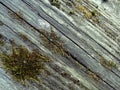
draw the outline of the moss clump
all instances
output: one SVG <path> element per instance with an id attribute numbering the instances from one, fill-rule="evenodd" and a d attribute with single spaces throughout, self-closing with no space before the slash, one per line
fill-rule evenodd
<path id="1" fill-rule="evenodd" d="M 43 41 L 45 47 L 47 47 L 47 48 L 55 53 L 58 53 L 64 56 L 67 56 L 67 53 L 65 52 L 67 52 L 64 47 L 63 44 L 64 43 L 60 40 L 60 36 L 59 38 L 53 30 L 50 31 L 52 32 L 48 32 L 44 30 L 45 31 L 41 31 L 43 35 L 40 36 Z"/>
<path id="2" fill-rule="evenodd" d="M 116 62 L 109 60 L 109 61 L 102 57 L 100 60 L 101 65 L 105 66 L 105 67 L 110 69 L 114 68 L 118 67 L 117 66 Z"/>
<path id="3" fill-rule="evenodd" d="M 91 19 L 93 22 L 98 23 L 100 22 L 99 19 L 98 15 L 99 17 L 99 13 L 95 10 L 92 11 L 87 8 L 86 6 L 81 5 L 77 5 L 75 6 L 77 11 L 80 12 L 82 12 L 85 18 L 87 19 Z"/>
<path id="4" fill-rule="evenodd" d="M 19 22 L 20 24 L 24 24 L 25 22 L 23 18 L 22 20 L 23 16 L 23 15 L 20 11 L 16 12 L 15 13 L 9 10 L 8 12 L 11 17 Z"/>
<path id="5" fill-rule="evenodd" d="M 1 33 L 0 35 L 0 46 L 4 46 L 5 44 L 4 37 Z"/>
<path id="6" fill-rule="evenodd" d="M 39 74 L 45 69 L 44 62 L 50 61 L 50 59 L 46 56 L 40 53 L 39 51 L 35 50 L 30 51 L 26 48 L 22 46 L 18 46 L 16 47 L 12 45 L 12 52 L 11 54 L 1 53 L 0 56 L 1 60 L 2 58 L 2 62 L 4 67 L 13 77 L 13 79 L 17 80 L 15 81 L 19 81 L 24 85 L 26 85 L 26 81 L 34 81 L 38 82 L 41 80 L 38 77 Z"/>
<path id="7" fill-rule="evenodd" d="M 88 11 L 88 8 L 82 5 L 77 5 L 76 8 L 77 10 L 83 13 L 85 18 L 90 19 L 92 18 L 92 13 L 91 13 L 89 9 Z"/>
<path id="8" fill-rule="evenodd" d="M 95 17 L 99 15 L 99 13 L 95 10 L 93 10 L 92 12 L 91 10 L 92 16 L 96 16 Z"/>
<path id="9" fill-rule="evenodd" d="M 89 70 L 88 69 L 87 73 L 89 76 L 95 80 L 99 81 L 100 79 L 96 73 L 92 72 Z"/>
<path id="10" fill-rule="evenodd" d="M 72 3 L 69 1 L 64 2 L 67 4 L 65 5 L 72 7 Z"/>
<path id="11" fill-rule="evenodd" d="M 31 42 L 26 35 L 21 32 L 20 31 L 19 36 L 23 39 L 21 40 Z"/>
<path id="12" fill-rule="evenodd" d="M 0 42 L 0 46 L 4 46 L 5 44 L 5 43 L 2 39 Z"/>
<path id="13" fill-rule="evenodd" d="M 75 15 L 76 14 L 75 11 L 71 10 L 69 13 L 69 15 Z"/>
<path id="14" fill-rule="evenodd" d="M 49 0 L 51 4 L 52 5 L 58 8 L 60 8 L 61 2 L 58 0 Z"/>

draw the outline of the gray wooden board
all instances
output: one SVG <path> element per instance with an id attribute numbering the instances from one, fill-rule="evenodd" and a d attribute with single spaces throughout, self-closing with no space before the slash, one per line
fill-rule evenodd
<path id="1" fill-rule="evenodd" d="M 119 64 L 120 56 L 118 52 L 119 52 L 120 48 L 119 49 L 119 44 L 116 40 L 112 40 L 112 38 L 107 36 L 105 33 L 104 28 L 99 25 L 94 24 L 94 22 L 92 22 L 84 18 L 83 17 L 84 24 L 83 24 L 77 20 L 75 19 L 78 17 L 69 16 L 59 10 L 53 6 L 46 2 L 48 0 L 15 0 L 0 0 L 0 20 L 5 24 L 1 26 L 0 27 L 0 34 L 4 35 L 7 39 L 14 39 L 17 44 L 21 44 L 29 48 L 35 47 L 36 48 L 40 50 L 45 54 L 52 58 L 54 62 L 46 64 L 47 69 L 51 72 L 50 76 L 46 76 L 42 75 L 39 77 L 45 82 L 40 85 L 36 83 L 30 83 L 29 87 L 24 87 L 18 83 L 17 83 L 13 80 L 11 78 L 9 74 L 5 73 L 4 69 L 1 68 L 0 77 L 1 81 L 0 90 L 13 90 L 45 90 L 43 89 L 50 90 L 87 90 L 85 89 L 94 90 L 119 90 L 120 88 L 120 77 Z M 47 21 L 57 29 L 53 29 L 59 37 L 60 36 L 62 41 L 64 42 L 66 50 L 72 55 L 67 58 L 63 56 L 57 54 L 57 55 L 53 53 L 46 48 L 43 43 L 39 36 L 41 28 L 38 20 L 42 18 Z M 113 60 L 113 61 L 117 62 L 118 66 L 118 68 L 109 69 L 105 67 L 100 64 L 100 60 L 101 56 L 107 59 Z M 117 24 L 119 23 L 115 22 L 113 24 L 109 24 L 111 22 L 111 18 L 109 21 L 106 16 L 106 19 L 104 22 L 106 22 L 106 26 L 104 27 L 107 27 L 107 23 L 111 26 L 111 30 L 119 32 Z M 19 11 L 22 15 L 21 17 L 23 21 L 19 21 L 10 15 L 10 12 L 18 14 Z M 100 80 L 96 80 L 91 77 L 87 72 L 89 70 L 93 72 L 98 75 Z M 18 34 L 22 33 L 31 41 L 24 41 Z M 7 43 L 7 44 L 4 48 L 0 48 L 1 50 L 5 50 L 9 53 L 9 43 Z M 71 75 L 67 77 L 66 77 L 62 75 L 63 71 Z M 74 80 L 79 80 L 80 82 L 76 84 L 75 85 Z M 87 5 L 92 8 L 92 2 Z M 104 13 L 100 19 L 104 18 L 105 17 Z M 50 28 L 44 28 L 50 32 Z M 57 66 L 58 70 L 55 69 Z M 102 11 L 98 12 L 102 13 Z M 81 27 L 79 24 L 81 23 Z"/>

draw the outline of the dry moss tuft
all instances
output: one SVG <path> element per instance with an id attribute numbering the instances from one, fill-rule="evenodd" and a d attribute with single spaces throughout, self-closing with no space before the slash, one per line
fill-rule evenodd
<path id="1" fill-rule="evenodd" d="M 6 43 L 2 40 L 0 40 L 0 46 L 4 46 L 5 44 Z"/>
<path id="2" fill-rule="evenodd" d="M 15 13 L 9 10 L 8 12 L 11 17 L 19 22 L 19 23 L 24 24 L 26 22 L 22 19 L 23 17 L 23 15 L 20 11 L 16 12 Z"/>
<path id="3" fill-rule="evenodd" d="M 4 37 L 1 33 L 0 35 L 0 46 L 4 46 L 5 44 Z"/>
<path id="4" fill-rule="evenodd" d="M 52 5 L 58 8 L 60 8 L 61 2 L 58 0 L 49 0 L 51 4 Z"/>
<path id="5" fill-rule="evenodd" d="M 49 57 L 46 56 L 42 54 L 37 50 L 34 50 L 30 51 L 26 48 L 22 46 L 18 46 L 16 47 L 12 45 L 12 50 L 11 54 L 1 53 L 0 56 L 1 60 L 2 58 L 2 62 L 4 66 L 4 67 L 7 71 L 8 72 L 13 76 L 13 80 L 14 78 L 15 80 L 20 82 L 24 85 L 26 85 L 26 81 L 31 81 L 40 82 L 40 78 L 39 80 L 38 75 L 40 75 L 40 74 L 45 68 L 45 67 L 44 63 L 50 61 Z"/>
<path id="6" fill-rule="evenodd" d="M 67 1 L 64 3 L 68 6 L 72 7 L 72 5 L 73 5 L 71 1 Z"/>
<path id="7" fill-rule="evenodd" d="M 85 6 L 81 5 L 77 5 L 76 8 L 78 11 L 82 12 L 87 19 L 91 19 L 92 18 L 92 14 Z"/>
<path id="8" fill-rule="evenodd" d="M 71 10 L 70 12 L 69 10 L 69 15 L 75 15 L 77 13 L 73 10 Z"/>
<path id="9" fill-rule="evenodd" d="M 99 17 L 98 19 L 99 13 L 95 10 L 90 11 L 86 6 L 81 5 L 77 5 L 75 6 L 78 12 L 79 12 L 79 11 L 83 13 L 83 14 L 86 19 L 90 19 L 94 22 L 99 23 Z"/>
<path id="10" fill-rule="evenodd" d="M 67 53 L 65 52 L 67 52 L 64 47 L 63 45 L 64 43 L 60 40 L 60 36 L 59 38 L 53 30 L 50 31 L 52 32 L 48 32 L 44 30 L 43 32 L 42 30 L 42 34 L 44 34 L 40 36 L 43 41 L 45 47 L 47 47 L 47 48 L 55 53 L 57 53 L 64 56 L 67 56 Z M 44 35 L 46 36 L 43 36 Z"/>
<path id="11" fill-rule="evenodd" d="M 87 73 L 89 76 L 95 80 L 99 81 L 100 80 L 100 76 L 99 78 L 98 75 L 95 73 L 88 70 Z"/>
<path id="12" fill-rule="evenodd" d="M 30 41 L 26 35 L 21 32 L 20 31 L 19 35 L 22 39 L 22 40 L 30 42 Z"/>
<path id="13" fill-rule="evenodd" d="M 101 56 L 100 63 L 101 65 L 105 66 L 105 67 L 110 69 L 115 68 L 117 68 L 117 66 L 116 62 L 109 60 L 109 61 L 102 57 Z"/>

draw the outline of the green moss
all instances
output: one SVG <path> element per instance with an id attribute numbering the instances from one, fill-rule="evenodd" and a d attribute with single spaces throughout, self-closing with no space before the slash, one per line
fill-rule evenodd
<path id="1" fill-rule="evenodd" d="M 26 35 L 22 33 L 19 33 L 19 35 L 22 39 L 22 40 L 30 42 L 30 41 Z"/>
<path id="2" fill-rule="evenodd" d="M 1 57 L 2 61 L 4 67 L 7 71 L 8 72 L 12 75 L 13 79 L 15 79 L 15 80 L 20 82 L 24 85 L 26 85 L 26 81 L 33 81 L 40 82 L 40 78 L 39 80 L 38 76 L 45 68 L 45 67 L 44 63 L 50 61 L 49 57 L 46 56 L 42 54 L 37 50 L 34 50 L 34 49 L 31 51 L 30 51 L 26 48 L 22 46 L 19 46 L 15 47 L 12 43 L 12 50 L 10 51 L 13 51 L 9 54 L 3 53 L 0 54 L 0 59 Z"/>
<path id="3" fill-rule="evenodd" d="M 51 4 L 52 5 L 58 8 L 60 8 L 60 6 L 61 2 L 58 0 L 49 0 Z"/>
<path id="4" fill-rule="evenodd" d="M 4 46 L 5 44 L 4 37 L 1 33 L 0 35 L 0 46 Z"/>
<path id="5" fill-rule="evenodd" d="M 0 46 L 4 46 L 5 44 L 5 43 L 2 39 L 0 42 Z"/>
<path id="6" fill-rule="evenodd" d="M 69 15 L 75 15 L 75 11 L 71 10 L 69 13 Z"/>
<path id="7" fill-rule="evenodd" d="M 65 2 L 67 6 L 70 6 L 71 8 L 72 4 L 70 1 L 66 1 L 68 2 Z"/>
<path id="8" fill-rule="evenodd" d="M 16 12 L 13 12 L 9 10 L 8 12 L 9 14 L 12 18 L 13 19 L 17 20 L 20 24 L 25 24 L 24 18 L 23 20 L 22 17 L 23 19 L 23 15 L 20 11 Z"/>
<path id="9" fill-rule="evenodd" d="M 117 66 L 116 62 L 109 60 L 109 61 L 102 57 L 100 60 L 101 65 L 105 66 L 105 67 L 110 69 L 113 68 L 117 68 Z"/>
<path id="10" fill-rule="evenodd" d="M 94 11 L 91 11 L 93 17 L 94 16 L 98 16 L 98 12 L 96 10 L 92 10 Z"/>
<path id="11" fill-rule="evenodd" d="M 45 47 L 52 51 L 52 52 L 65 56 L 69 55 L 66 53 L 66 50 L 63 45 L 65 44 L 60 40 L 60 36 L 59 38 L 53 30 L 50 31 L 52 32 L 48 32 L 44 30 L 43 32 L 42 30 L 42 34 L 44 34 L 40 36 L 43 41 Z"/>
<path id="12" fill-rule="evenodd" d="M 89 70 L 87 70 L 87 74 L 92 78 L 95 80 L 99 81 L 100 79 L 96 73 Z"/>

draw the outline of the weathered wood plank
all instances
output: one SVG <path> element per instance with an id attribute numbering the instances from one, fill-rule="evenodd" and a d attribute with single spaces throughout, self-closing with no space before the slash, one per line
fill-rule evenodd
<path id="1" fill-rule="evenodd" d="M 23 29 L 23 27 L 20 27 L 20 25 L 16 23 L 16 25 L 14 26 L 14 22 L 9 21 L 10 19 L 9 19 L 10 17 L 5 16 L 5 18 L 7 18 L 6 20 L 8 20 L 8 21 L 6 21 L 4 20 L 4 22 L 7 26 L 11 26 L 11 28 L 10 29 L 13 29 L 11 31 L 14 31 L 14 33 L 19 35 L 20 32 L 21 32 L 23 33 L 26 34 L 27 37 L 30 37 L 28 36 L 29 34 L 26 33 L 26 31 Z M 13 37 L 10 38 L 15 39 L 17 43 L 19 40 L 16 39 L 16 37 L 14 37 L 14 36 L 16 36 L 16 35 L 10 35 L 10 36 L 13 36 Z M 2 29 L 0 29 L 3 30 L 4 32 L 8 32 L 8 31 L 5 31 L 5 28 Z M 8 35 L 6 35 L 6 37 L 9 36 L 9 34 Z M 29 29 L 29 33 L 31 33 Z M 30 40 L 33 41 L 33 39 Z M 2 33 L 3 35 L 4 33 Z M 38 43 L 37 45 L 39 45 Z M 6 23 L 9 22 L 9 23 Z M 36 35 L 33 35 L 36 36 Z M 21 43 L 21 44 L 23 44 Z M 5 14 L 4 14 L 5 15 Z M 12 19 L 12 18 L 11 18 Z M 11 25 L 10 25 L 11 24 Z M 17 26 L 17 27 L 16 26 Z M 9 28 L 9 27 L 8 28 Z M 7 29 L 7 28 L 6 29 Z M 9 30 L 10 31 L 10 30 Z M 35 34 L 35 33 L 34 33 Z M 32 36 L 31 36 L 32 37 Z M 42 47 L 42 46 L 41 47 Z"/>
<path id="2" fill-rule="evenodd" d="M 108 90 L 106 89 L 113 90 L 119 90 L 120 84 L 120 79 L 119 62 L 120 58 L 119 53 L 119 45 L 117 40 L 111 40 L 115 38 L 113 37 L 113 38 L 109 37 L 104 31 L 108 29 L 107 25 L 109 24 L 112 29 L 110 30 L 114 32 L 118 30 L 118 33 L 112 34 L 116 35 L 120 32 L 119 31 L 117 26 L 117 22 L 111 25 L 108 23 L 113 20 L 111 19 L 103 22 L 106 22 L 104 27 L 101 25 L 104 23 L 95 24 L 89 20 L 85 18 L 82 18 L 83 23 L 78 21 L 75 16 L 69 16 L 60 11 L 54 7 L 48 4 L 48 3 L 49 2 L 36 0 L 37 1 L 31 0 L 16 0 L 15 2 L 11 0 L 6 1 L 2 0 L 0 6 L 1 8 L 0 13 L 1 21 L 5 24 L 2 26 L 0 26 L 0 33 L 4 35 L 7 39 L 14 39 L 17 44 L 21 44 L 25 46 L 30 48 L 35 47 L 43 51 L 43 53 L 51 57 L 51 58 L 55 61 L 46 66 L 48 67 L 48 71 L 51 71 L 51 75 L 47 77 L 46 78 L 43 74 L 42 78 L 45 82 L 41 85 L 35 84 L 28 89 L 33 90 L 38 90 L 45 89 L 49 90 L 53 89 L 62 90 L 82 90 L 86 89 L 93 90 Z M 46 20 L 56 28 L 54 30 L 57 35 L 61 37 L 61 40 L 65 42 L 65 47 L 68 52 L 69 52 L 70 56 L 68 57 L 67 58 L 61 55 L 57 55 L 48 50 L 44 45 L 42 40 L 41 40 L 39 36 L 41 33 L 41 28 L 38 20 L 42 18 L 41 17 Z M 100 64 L 100 60 L 102 57 L 117 62 L 117 68 L 109 69 Z M 93 74 L 98 75 L 100 80 L 92 79 L 94 78 L 90 76 L 92 70 Z M 29 40 L 30 41 L 25 41 L 20 37 L 20 33 L 24 34 Z M 93 9 L 92 4 L 87 4 L 84 0 L 84 5 Z M 19 83 L 14 90 L 20 90 L 24 87 L 19 87 Z M 100 19 L 101 21 L 107 15 L 103 14 Z M 14 15 L 15 13 L 19 17 L 21 17 L 16 19 Z M 63 76 L 65 72 L 69 75 L 67 76 Z M 79 81 L 76 85 L 76 80 L 80 80 L 80 84 Z M 50 32 L 50 29 L 46 30 Z M 59 67 L 57 71 L 56 67 Z M 12 12 L 13 18 L 11 15 Z M 14 86 L 10 88 L 14 88 Z M 71 87 L 69 86 L 73 86 L 73 88 Z M 25 88 L 25 90 L 27 89 L 29 88 Z M 102 13 L 102 11 L 99 12 Z"/>

